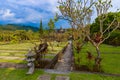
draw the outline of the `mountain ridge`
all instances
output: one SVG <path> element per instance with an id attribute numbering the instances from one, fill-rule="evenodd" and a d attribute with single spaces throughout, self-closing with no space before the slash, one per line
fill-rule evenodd
<path id="1" fill-rule="evenodd" d="M 40 29 L 37 27 L 32 26 L 28 25 L 18 24 L 6 24 L 4 25 L 0 24 L 0 30 L 8 30 L 12 31 L 19 30 L 27 30 L 25 31 L 31 30 L 35 32 L 36 32 Z"/>

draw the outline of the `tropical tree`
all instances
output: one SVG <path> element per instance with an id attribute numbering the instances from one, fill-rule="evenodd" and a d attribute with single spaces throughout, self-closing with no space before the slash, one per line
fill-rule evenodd
<path id="1" fill-rule="evenodd" d="M 48 23 L 49 28 L 50 32 L 53 32 L 55 27 L 55 25 L 54 20 L 50 19 Z"/>
<path id="2" fill-rule="evenodd" d="M 42 19 L 40 20 L 40 24 L 39 31 L 40 35 L 42 35 L 44 31 L 43 30 Z"/>
<path id="3" fill-rule="evenodd" d="M 74 46 L 77 51 L 79 52 L 81 48 L 84 44 L 85 42 L 85 38 L 87 34 L 88 36 L 89 32 L 89 25 L 87 24 L 90 24 L 92 13 L 92 8 L 94 4 L 94 0 L 64 0 L 66 1 L 61 0 L 59 2 L 58 0 L 59 6 L 60 7 L 58 7 L 62 15 L 57 15 L 59 19 L 63 19 L 68 21 L 70 24 L 72 28 L 72 35 L 74 39 L 75 44 L 74 45 L 76 46 Z"/>
<path id="4" fill-rule="evenodd" d="M 110 34 L 112 35 L 107 39 L 106 39 L 104 43 L 115 45 L 119 45 L 119 39 L 118 41 L 119 37 L 119 29 L 118 27 L 117 31 L 112 31 L 114 32 Z M 116 16 L 119 17 L 120 17 L 120 12 L 110 12 L 106 14 L 107 16 L 108 17 L 104 20 L 103 25 L 103 30 L 105 30 L 108 26 L 109 23 L 113 23 L 112 22 Z M 91 24 L 90 31 L 92 36 L 98 32 L 100 31 L 99 25 L 100 27 L 99 19 L 99 15 L 95 20 L 95 22 Z M 117 21 L 115 21 L 111 26 L 109 30 L 111 31 L 112 30 L 117 26 Z M 109 33 L 107 32 L 103 34 L 107 35 Z"/>
<path id="5" fill-rule="evenodd" d="M 89 40 L 93 45 L 96 49 L 97 53 L 96 62 L 94 63 L 99 64 L 100 60 L 101 62 L 101 58 L 100 53 L 101 55 L 99 47 L 104 41 L 110 37 L 111 33 L 117 29 L 119 27 L 120 27 L 119 25 L 120 23 L 119 19 L 117 15 L 114 15 L 113 20 L 110 21 L 112 22 L 108 22 L 105 24 L 105 28 L 104 26 L 105 20 L 106 20 L 108 16 L 108 12 L 109 8 L 111 8 L 112 7 L 111 2 L 111 0 L 103 0 L 105 1 L 101 0 L 98 0 L 95 4 L 95 8 L 97 12 L 98 19 L 99 25 L 98 23 L 99 29 L 100 30 L 95 33 L 94 34 L 91 38 L 90 35 L 87 35 L 87 37 Z"/>
<path id="6" fill-rule="evenodd" d="M 101 60 L 100 52 L 99 47 L 106 39 L 108 39 L 112 32 L 116 30 L 119 26 L 120 21 L 118 17 L 115 15 L 112 21 L 112 22 L 107 24 L 105 29 L 103 29 L 103 24 L 108 15 L 107 15 L 109 8 L 111 8 L 112 7 L 111 2 L 111 0 L 96 0 L 98 1 L 90 0 L 68 0 L 64 1 L 60 0 L 59 3 L 60 4 L 59 7 L 58 7 L 62 15 L 60 16 L 58 16 L 58 18 L 67 20 L 67 22 L 68 20 L 71 26 L 72 26 L 73 30 L 75 33 L 74 37 L 75 36 L 76 38 L 76 34 L 79 41 L 81 38 L 82 43 L 84 43 L 86 36 L 87 38 L 93 45 L 96 49 L 97 53 L 97 56 L 95 60 L 95 64 L 98 65 L 99 65 L 99 64 Z M 95 11 L 97 12 L 97 16 L 99 16 L 99 20 L 98 18 L 99 24 L 99 30 L 98 32 L 93 35 L 95 36 L 91 36 L 90 31 L 90 25 L 92 13 L 93 9 L 94 11 L 93 7 L 95 7 Z M 116 25 L 116 27 L 115 25 L 111 31 L 110 28 L 112 27 L 113 23 L 117 24 Z M 82 44 L 78 44 L 80 42 L 77 42 L 77 44 L 78 46 Z M 107 36 L 106 34 L 107 32 Z"/>
<path id="7" fill-rule="evenodd" d="M 52 34 L 50 35 L 49 35 L 51 40 L 54 40 L 54 36 L 55 38 L 54 33 L 55 25 L 55 21 L 52 19 L 50 19 L 48 23 L 49 29 L 49 34 Z M 49 44 L 51 47 L 53 51 L 53 43 L 49 41 Z"/>

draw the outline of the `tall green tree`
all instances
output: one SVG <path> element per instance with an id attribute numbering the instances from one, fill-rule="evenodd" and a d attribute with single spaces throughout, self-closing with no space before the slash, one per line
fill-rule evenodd
<path id="1" fill-rule="evenodd" d="M 50 37 L 51 35 L 51 40 L 54 40 L 54 34 L 55 22 L 53 19 L 50 19 L 48 23 L 49 29 L 50 34 L 51 32 Z M 52 42 L 49 42 L 50 47 L 51 46 L 53 52 L 53 46 Z"/>
<path id="2" fill-rule="evenodd" d="M 39 32 L 41 36 L 43 33 L 43 29 L 42 20 L 41 18 L 40 23 Z"/>
<path id="3" fill-rule="evenodd" d="M 55 27 L 55 25 L 54 20 L 50 19 L 48 23 L 49 29 L 51 33 L 54 29 Z"/>

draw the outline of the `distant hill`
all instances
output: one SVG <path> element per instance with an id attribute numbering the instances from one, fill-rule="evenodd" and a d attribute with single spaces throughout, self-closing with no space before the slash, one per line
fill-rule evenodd
<path id="1" fill-rule="evenodd" d="M 23 25 L 17 24 L 8 24 L 6 25 L 0 25 L 0 30 L 9 30 L 13 31 L 18 30 L 31 30 L 35 32 L 38 31 L 38 28 L 36 27 Z"/>

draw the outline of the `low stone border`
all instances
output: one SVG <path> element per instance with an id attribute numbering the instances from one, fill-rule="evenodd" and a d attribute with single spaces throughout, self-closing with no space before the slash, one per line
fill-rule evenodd
<path id="1" fill-rule="evenodd" d="M 69 80 L 71 79 L 67 76 L 56 76 L 55 80 Z"/>
<path id="2" fill-rule="evenodd" d="M 50 75 L 40 75 L 37 80 L 51 80 L 51 79 Z"/>
<path id="3" fill-rule="evenodd" d="M 0 68 L 27 68 L 27 65 L 26 64 L 22 64 L 12 63 L 0 63 Z"/>

